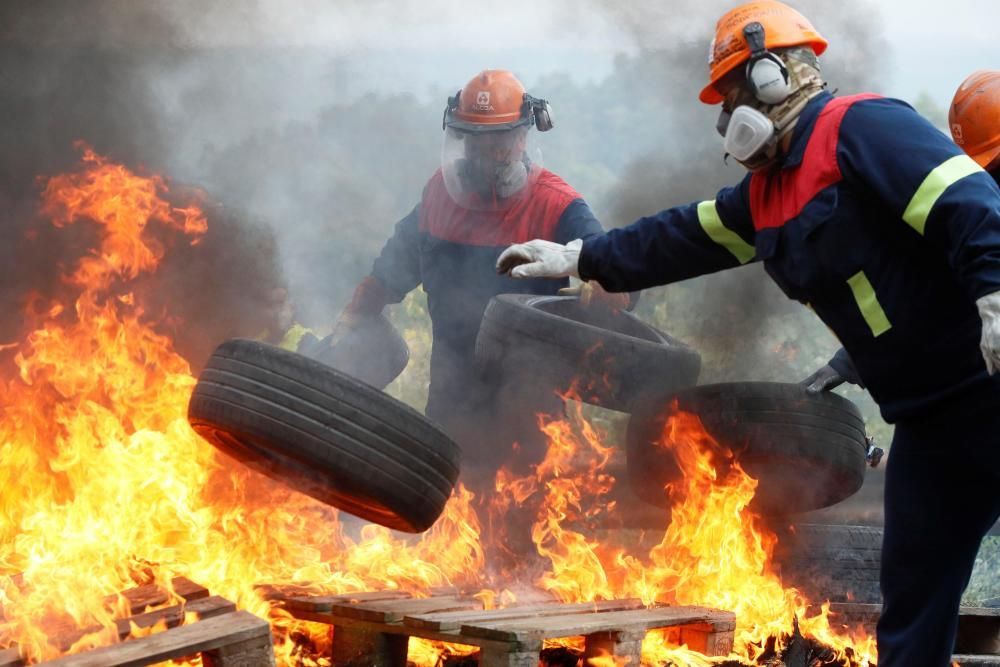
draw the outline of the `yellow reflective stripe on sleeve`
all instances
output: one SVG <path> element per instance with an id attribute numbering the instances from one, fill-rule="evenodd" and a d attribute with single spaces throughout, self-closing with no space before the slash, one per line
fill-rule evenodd
<path id="1" fill-rule="evenodd" d="M 903 220 L 923 236 L 927 219 L 933 207 L 942 194 L 953 184 L 959 180 L 983 169 L 967 155 L 961 155 L 950 158 L 931 171 L 923 181 L 910 201 L 903 215 Z"/>
<path id="2" fill-rule="evenodd" d="M 888 319 L 878 300 L 873 287 L 866 275 L 861 271 L 850 278 L 847 282 L 866 322 L 872 331 L 873 336 L 877 337 L 891 329 L 891 324 Z"/>
<path id="3" fill-rule="evenodd" d="M 706 233 L 713 241 L 722 246 L 737 258 L 740 264 L 745 264 L 753 259 L 755 255 L 755 248 L 747 243 L 737 234 L 723 224 L 716 208 L 716 202 L 714 200 L 700 202 L 697 207 L 697 211 L 699 222 Z"/>

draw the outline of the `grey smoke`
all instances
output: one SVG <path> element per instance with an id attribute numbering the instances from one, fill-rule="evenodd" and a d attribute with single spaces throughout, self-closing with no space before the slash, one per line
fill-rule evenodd
<path id="1" fill-rule="evenodd" d="M 660 2 L 514 3 L 503 12 L 490 5 L 490 22 L 478 20 L 485 9 L 445 2 L 296 1 L 138 3 L 119 0 L 80 3 L 7 1 L 0 8 L 0 104 L 5 121 L 0 128 L 0 196 L 8 257 L 1 297 L 10 311 L 26 288 L 50 281 L 58 256 L 73 256 L 63 234 L 50 234 L 45 247 L 25 248 L 22 231 L 31 216 L 38 175 L 61 172 L 75 163 L 72 140 L 83 139 L 113 159 L 167 173 L 179 182 L 203 187 L 220 206 L 203 250 L 178 256 L 159 273 L 160 284 L 171 286 L 162 306 L 176 314 L 195 359 L 224 335 L 251 335 L 260 325 L 261 294 L 274 284 L 287 283 L 305 323 L 328 327 L 398 219 L 412 207 L 438 161 L 442 99 L 482 67 L 513 67 L 533 92 L 554 101 L 558 129 L 545 137 L 546 164 L 578 188 L 610 227 L 669 206 L 712 196 L 718 187 L 739 180 L 741 169 L 722 165 L 714 111 L 696 102 L 714 21 L 732 2 Z M 792 309 L 754 267 L 683 286 L 704 293 L 699 312 L 675 315 L 700 324 L 684 331 L 726 349 L 732 335 L 759 327 L 764 314 Z M 862 0 L 835 8 L 816 0 L 800 5 L 834 44 L 823 62 L 828 79 L 843 92 L 875 87 L 885 52 L 875 23 L 847 18 L 869 15 Z M 601 49 L 622 51 L 615 60 L 580 73 Z M 518 39 L 519 27 L 533 21 L 529 34 L 557 34 L 552 40 Z M 652 294 L 644 309 L 669 298 L 669 290 Z"/>

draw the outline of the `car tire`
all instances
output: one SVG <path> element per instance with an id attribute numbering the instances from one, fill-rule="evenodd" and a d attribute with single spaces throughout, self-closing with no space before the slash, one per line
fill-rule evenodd
<path id="1" fill-rule="evenodd" d="M 476 343 L 476 359 L 481 369 L 490 376 L 506 381 L 522 377 L 534 387 L 561 393 L 567 392 L 585 402 L 624 412 L 631 412 L 646 397 L 696 384 L 700 368 L 700 356 L 692 348 L 645 323 L 630 312 L 582 307 L 576 297 L 504 294 L 491 299 L 484 314 Z"/>
<path id="2" fill-rule="evenodd" d="M 810 511 L 834 504 L 855 493 L 862 485 L 866 469 L 865 427 L 859 411 L 853 403 L 835 394 L 808 395 L 801 385 L 763 382 L 737 382 L 698 386 L 680 391 L 649 403 L 631 416 L 627 437 L 627 462 L 630 480 L 637 494 L 648 502 L 666 507 L 671 504 L 664 488 L 681 477 L 681 472 L 669 448 L 660 444 L 665 422 L 674 407 L 698 415 L 707 432 L 719 443 L 733 450 L 736 460 L 759 484 L 751 507 L 762 514 L 773 515 Z"/>
<path id="3" fill-rule="evenodd" d="M 189 406 L 189 421 L 196 432 L 217 448 L 254 469 L 316 499 L 367 520 L 401 531 L 420 532 L 431 526 L 444 509 L 459 474 L 460 448 L 422 414 L 363 382 L 309 358 L 257 341 L 234 339 L 221 344 L 211 356 L 194 389 Z"/>

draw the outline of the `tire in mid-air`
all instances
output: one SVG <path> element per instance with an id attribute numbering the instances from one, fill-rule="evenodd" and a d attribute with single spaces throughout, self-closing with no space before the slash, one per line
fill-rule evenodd
<path id="1" fill-rule="evenodd" d="M 420 532 L 431 526 L 445 508 L 459 473 L 459 447 L 422 415 L 397 400 L 352 377 L 307 357 L 256 341 L 235 339 L 222 343 L 212 355 L 199 378 L 189 404 L 189 421 L 196 432 L 217 448 L 255 470 L 323 502 L 370 521 L 401 531 Z"/>

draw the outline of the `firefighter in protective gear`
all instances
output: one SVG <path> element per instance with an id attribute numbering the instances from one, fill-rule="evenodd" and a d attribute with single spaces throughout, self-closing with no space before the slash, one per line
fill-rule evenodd
<path id="1" fill-rule="evenodd" d="M 712 54 L 711 79 L 701 99 L 723 103 L 727 149 L 751 170 L 739 184 L 722 190 L 712 199 L 661 211 L 625 227 L 585 239 L 579 249 L 553 248 L 533 242 L 513 246 L 501 255 L 498 268 L 537 278 L 573 272 L 614 292 L 642 289 L 759 261 L 787 296 L 808 304 L 840 339 L 886 421 L 896 424 L 887 470 L 881 579 L 884 607 L 878 626 L 879 667 L 948 666 L 956 632 L 959 601 L 967 584 L 981 540 L 1000 514 L 1000 375 L 991 375 L 980 351 L 981 334 L 997 329 L 1000 313 L 981 306 L 1000 295 L 1000 187 L 978 164 L 904 102 L 869 94 L 838 97 L 796 78 L 789 49 L 819 52 L 827 45 L 804 16 L 775 0 L 762 0 L 740 6 L 720 19 Z M 772 113 L 783 105 L 775 88 L 792 97 L 806 84 L 808 100 L 789 125 Z"/>
<path id="2" fill-rule="evenodd" d="M 949 126 L 953 140 L 1000 184 L 1000 70 L 980 70 L 969 76 L 956 91 L 949 110 Z M 818 393 L 832 389 L 846 382 L 864 387 L 847 352 L 841 348 L 829 362 L 802 382 L 810 393 Z M 992 373 L 1000 368 L 1000 326 L 992 326 L 997 320 L 995 312 L 1000 310 L 1000 295 L 993 294 L 976 301 L 984 324 L 981 349 L 988 370 Z"/>
<path id="3" fill-rule="evenodd" d="M 535 414 L 556 412 L 562 408 L 555 395 L 530 395 L 530 390 L 498 385 L 476 372 L 474 361 L 474 347 L 482 315 L 491 298 L 502 293 L 556 294 L 569 281 L 545 278 L 521 282 L 496 274 L 492 267 L 502 250 L 509 245 L 538 237 L 563 244 L 603 231 L 600 224 L 580 194 L 553 172 L 543 169 L 540 152 L 533 144 L 533 135 L 553 126 L 548 104 L 527 94 L 521 83 L 509 71 L 483 70 L 447 101 L 443 119 L 442 167 L 427 182 L 420 203 L 402 219 L 340 317 L 334 334 L 382 311 L 386 305 L 399 302 L 419 284 L 427 294 L 433 336 L 427 415 L 441 425 L 463 448 L 463 479 L 479 489 L 491 488 L 496 468 L 510 456 L 515 441 L 525 464 L 544 447 Z M 590 300 L 618 307 L 626 305 L 625 295 L 608 294 L 598 288 L 599 295 Z"/>

